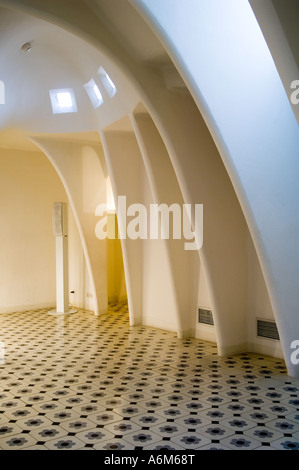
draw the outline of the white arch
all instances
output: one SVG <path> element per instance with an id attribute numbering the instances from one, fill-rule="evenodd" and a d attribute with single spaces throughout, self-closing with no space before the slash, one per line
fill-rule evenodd
<path id="1" fill-rule="evenodd" d="M 159 36 L 191 91 L 216 143 L 235 188 L 253 238 L 267 285 L 279 331 L 284 355 L 290 375 L 299 376 L 299 368 L 290 361 L 290 343 L 299 337 L 299 323 L 297 317 L 299 302 L 298 280 L 299 276 L 299 249 L 298 244 L 299 222 L 299 194 L 298 189 L 299 169 L 298 160 L 299 138 L 298 125 L 269 50 L 249 3 L 245 0 L 229 0 L 222 2 L 211 0 L 187 0 L 182 2 L 167 0 L 163 2 L 163 9 L 159 0 L 131 0 Z"/>
<path id="2" fill-rule="evenodd" d="M 221 48 L 217 51 L 218 42 L 222 45 L 222 34 L 216 39 L 217 20 L 226 29 L 227 23 L 223 24 L 218 2 L 187 0 L 188 4 L 177 0 L 175 12 L 179 14 L 176 23 L 172 1 L 158 2 L 149 2 L 150 7 L 157 7 L 157 12 L 143 10 L 145 18 L 160 37 L 196 100 L 197 107 L 192 99 L 180 99 L 179 95 L 168 90 L 161 74 L 137 60 L 127 50 L 117 36 L 117 29 L 111 32 L 84 3 L 76 4 L 76 14 L 69 16 L 69 5 L 53 0 L 50 10 L 48 2 L 42 1 L 37 5 L 31 0 L 27 0 L 25 5 L 19 0 L 12 2 L 0 0 L 0 4 L 13 3 L 15 8 L 28 9 L 45 19 L 62 24 L 76 35 L 85 39 L 106 53 L 129 78 L 146 106 L 166 146 L 176 173 L 185 202 L 198 203 L 197 196 L 202 194 L 206 201 L 212 204 L 213 210 L 209 211 L 210 219 L 210 231 L 204 257 L 208 282 L 212 286 L 215 310 L 220 321 L 219 334 L 222 340 L 221 352 L 234 352 L 245 345 L 236 343 L 246 341 L 246 247 L 246 226 L 239 203 L 218 152 L 198 109 L 204 117 L 232 180 L 254 235 L 259 234 L 255 241 L 264 270 L 269 268 L 269 251 L 265 253 L 263 244 L 265 240 L 264 234 L 256 229 L 256 215 L 248 202 L 248 195 L 255 196 L 250 185 L 246 188 L 240 184 L 239 157 L 242 153 L 236 152 L 237 161 L 231 159 L 232 145 L 243 143 L 243 148 L 247 150 L 244 134 L 236 134 L 235 128 L 242 120 L 230 122 L 227 114 L 240 109 L 244 90 L 241 83 L 236 89 L 238 93 L 232 106 L 223 89 L 219 90 L 219 79 L 216 75 L 211 81 L 205 74 L 213 72 L 217 66 L 223 66 L 224 76 L 230 85 L 230 70 L 226 70 L 226 56 Z M 239 27 L 239 17 L 232 25 L 233 40 L 231 45 L 231 33 L 225 36 L 228 41 L 226 52 L 239 48 L 239 34 L 244 34 L 241 27 L 237 34 L 233 27 Z M 199 77 L 184 61 L 189 55 L 189 47 L 192 52 L 200 51 L 199 61 L 192 60 L 191 64 L 201 65 Z M 188 28 L 191 14 L 197 22 L 199 18 L 203 23 L 200 31 L 203 41 L 199 43 L 198 26 Z M 203 8 L 203 14 L 197 18 L 193 9 L 189 15 L 189 6 Z M 183 116 L 190 117 L 193 128 L 189 129 Z M 177 35 L 178 28 L 183 24 L 185 34 Z M 207 53 L 206 44 L 214 47 L 213 54 Z M 131 0 L 132 4 L 141 5 L 147 1 Z M 202 94 L 201 79 L 208 88 Z M 162 26 L 165 11 L 168 22 Z M 174 123 L 173 115 L 183 118 Z M 248 113 L 245 122 L 255 117 Z M 218 91 L 218 101 L 213 94 L 214 90 Z M 221 133 L 222 125 L 229 134 Z M 263 164 L 263 159 L 259 160 L 256 168 Z M 194 48 L 194 36 L 199 47 Z M 216 165 L 217 171 L 213 171 L 212 164 Z M 219 235 L 219 225 L 224 236 Z M 230 253 L 234 253 L 234 259 L 230 259 Z M 250 132 L 255 135 L 254 125 Z M 250 105 L 250 96 L 245 103 Z M 229 3 L 223 2 L 224 9 Z M 226 265 L 230 268 L 227 276 Z M 217 116 L 221 120 L 218 127 Z M 225 198 L 221 188 L 225 189 Z M 172 36 L 177 37 L 177 44 Z M 243 4 L 237 0 L 236 5 Z M 202 179 L 199 185 L 198 176 Z M 229 16 L 230 11 L 223 14 Z"/>

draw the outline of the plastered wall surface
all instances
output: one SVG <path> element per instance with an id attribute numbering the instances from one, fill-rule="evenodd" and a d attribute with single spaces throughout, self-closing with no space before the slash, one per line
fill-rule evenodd
<path id="1" fill-rule="evenodd" d="M 13 311 L 17 309 L 23 310 L 32 306 L 42 307 L 55 305 L 55 240 L 52 227 L 52 206 L 55 201 L 67 202 L 67 197 L 63 187 L 54 169 L 42 153 L 0 148 L 0 198 L 1 228 L 0 237 L 1 243 L 0 258 L 0 297 L 1 301 L 0 312 Z"/>

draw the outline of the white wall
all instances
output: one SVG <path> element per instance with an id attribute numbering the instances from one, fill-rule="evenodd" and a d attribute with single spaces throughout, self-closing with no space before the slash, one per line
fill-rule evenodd
<path id="1" fill-rule="evenodd" d="M 174 289 L 173 274 L 166 246 L 168 240 L 144 240 L 142 244 L 142 264 L 143 268 L 142 277 L 142 324 L 175 332 L 181 335 L 179 317 L 179 307 Z M 148 180 L 144 182 L 144 200 L 147 201 L 147 207 L 154 201 Z"/>
<path id="2" fill-rule="evenodd" d="M 26 310 L 32 308 L 54 308 L 56 303 L 56 266 L 55 239 L 52 226 L 52 212 L 53 202 L 66 202 L 68 206 L 68 244 L 69 278 L 69 302 L 71 306 L 94 311 L 93 285 L 91 280 L 81 239 L 71 205 L 63 185 L 56 171 L 44 153 L 37 151 L 0 148 L 0 217 L 1 221 L 0 242 L 0 313 Z M 109 277 L 114 296 L 121 301 L 126 301 L 126 291 L 121 254 L 118 245 L 111 247 L 107 254 L 97 249 L 101 241 L 95 240 L 97 244 L 96 251 L 92 264 L 95 268 L 95 262 L 99 262 L 96 277 L 101 277 L 104 284 L 101 288 L 101 294 L 105 303 L 107 299 L 107 276 L 106 255 L 110 263 L 109 270 Z M 93 190 L 92 178 L 97 176 L 94 170 L 97 166 L 94 161 L 95 154 L 85 148 L 85 170 L 80 173 L 80 181 L 85 187 L 83 202 L 86 211 L 92 210 L 90 216 L 91 220 L 90 237 L 94 234 L 95 226 L 98 220 L 94 213 L 98 201 L 97 192 Z M 106 184 L 101 189 L 106 193 Z M 91 164 L 93 169 L 91 175 L 89 169 Z M 100 253 L 101 258 L 104 262 L 99 261 Z M 103 305 L 102 298 L 99 305 Z M 75 173 L 77 167 L 73 166 Z"/>
<path id="3" fill-rule="evenodd" d="M 142 239 L 132 240 L 126 237 L 127 224 L 126 219 L 126 213 L 120 213 L 118 206 L 118 196 L 126 196 L 126 205 L 128 206 L 137 202 L 143 201 L 142 191 L 143 187 L 143 180 L 144 168 L 143 170 L 139 150 L 134 136 L 131 132 L 121 131 L 106 131 L 100 133 L 103 146 L 115 202 L 118 219 L 118 225 L 120 234 L 123 253 L 123 258 L 126 281 L 130 321 L 131 325 L 139 325 L 142 321 Z"/>
<path id="4" fill-rule="evenodd" d="M 150 257 L 151 262 L 144 267 L 150 272 L 156 284 L 156 290 L 152 286 L 148 293 L 151 298 L 156 298 L 167 303 L 171 298 L 174 303 L 155 307 L 158 313 L 161 309 L 165 316 L 168 311 L 168 329 L 174 329 L 174 319 L 178 319 L 178 334 L 182 337 L 194 334 L 194 313 L 196 309 L 198 282 L 199 259 L 197 250 L 185 250 L 185 241 L 182 233 L 181 239 L 173 239 L 172 233 L 168 240 L 148 241 L 145 248 L 153 250 Z M 162 139 L 153 121 L 148 113 L 134 112 L 131 118 L 132 124 L 141 153 L 151 191 L 151 201 L 157 205 L 167 204 L 169 208 L 173 204 L 179 205 L 183 219 L 183 198 L 177 177 L 169 155 Z M 149 312 L 154 312 L 154 306 L 150 304 Z M 168 280 L 168 284 L 164 286 L 165 280 Z M 164 291 L 160 292 L 163 284 Z M 164 278 L 164 282 L 157 281 Z M 160 320 L 162 316 L 156 315 Z"/>
<path id="5" fill-rule="evenodd" d="M 298 47 L 298 4 L 297 0 L 280 1 L 266 0 L 250 0 L 250 4 L 258 21 L 268 45 L 280 76 L 294 113 L 299 125 L 299 108 L 298 104 L 293 103 L 292 94 L 294 90 L 291 86 L 292 82 L 299 79 L 298 56 L 297 52 L 297 61 L 294 56 L 294 52 Z M 297 35 L 294 34 L 297 29 Z M 286 30 L 286 25 L 289 28 Z"/>
<path id="6" fill-rule="evenodd" d="M 298 185 L 299 170 L 298 161 L 299 135 L 298 126 L 287 96 L 264 38 L 249 3 L 245 0 L 229 0 L 222 2 L 207 0 L 198 0 L 175 1 L 175 9 L 172 1 L 144 0 L 129 0 L 140 10 L 159 36 L 184 79 L 204 117 L 228 171 L 247 220 L 270 296 L 289 373 L 295 376 L 299 375 L 299 367 L 291 363 L 291 342 L 299 338 L 298 307 L 299 250 L 298 243 L 299 221 L 298 204 L 299 200 Z"/>
<path id="7" fill-rule="evenodd" d="M 247 303 L 247 310 L 246 321 L 243 326 L 247 335 L 248 351 L 270 355 L 276 357 L 283 358 L 283 354 L 280 341 L 278 340 L 268 339 L 257 336 L 257 319 L 260 319 L 275 322 L 275 319 L 267 288 L 258 258 L 251 238 L 248 232 L 247 243 L 248 264 Z M 200 269 L 198 296 L 198 307 L 213 311 L 210 295 L 203 270 Z M 195 322 L 195 337 L 205 340 L 217 342 L 215 326 L 199 323 L 196 315 Z"/>
<path id="8" fill-rule="evenodd" d="M 42 153 L 0 148 L 0 217 L 1 221 L 0 240 L 0 312 L 7 312 L 42 307 L 50 307 L 55 306 L 56 299 L 55 242 L 52 226 L 52 206 L 55 201 L 67 202 L 67 197 L 63 187 L 53 167 Z"/>
<path id="9" fill-rule="evenodd" d="M 99 240 L 96 235 L 96 209 L 101 204 L 105 204 L 107 199 L 106 179 L 101 162 L 101 149 L 99 145 L 87 145 L 81 142 L 66 141 L 58 139 L 41 137 L 32 139 L 45 153 L 55 168 L 66 190 L 78 229 L 88 272 L 91 290 L 86 292 L 86 303 L 92 297 L 92 309 L 95 314 L 102 314 L 107 312 L 108 305 L 107 288 L 107 253 L 106 240 Z"/>
<path id="10" fill-rule="evenodd" d="M 92 292 L 92 284 L 90 278 L 83 248 L 76 221 L 73 214 L 70 204 L 68 202 L 68 221 L 69 231 L 68 235 L 69 257 L 69 302 L 71 306 L 88 310 L 92 312 L 94 309 L 94 300 L 92 295 L 89 294 Z"/>
<path id="11" fill-rule="evenodd" d="M 144 324 L 177 332 L 180 336 L 182 332 L 179 315 L 180 314 L 173 277 L 165 240 L 151 240 L 148 235 L 147 239 L 138 239 L 134 240 L 128 238 L 122 240 L 123 255 L 127 289 L 130 320 L 132 325 Z M 104 148 L 115 200 L 120 196 L 126 196 L 127 208 L 132 204 L 143 204 L 149 215 L 149 205 L 155 202 L 146 167 L 134 132 L 114 131 L 108 130 L 101 133 Z M 127 225 L 132 218 L 128 217 L 124 220 L 119 210 L 118 217 L 120 233 L 126 233 Z"/>
<path id="12" fill-rule="evenodd" d="M 264 277 L 261 268 L 251 237 L 248 235 L 248 307 L 247 321 L 248 341 L 248 347 L 249 351 L 270 355 L 276 357 L 283 358 L 283 352 L 281 346 L 281 342 L 278 340 L 264 338 L 257 336 L 257 319 L 276 322 Z"/>
<path id="13" fill-rule="evenodd" d="M 213 309 L 210 295 L 208 287 L 203 268 L 200 265 L 199 272 L 198 291 L 197 308 L 194 314 L 194 335 L 196 338 L 217 343 L 216 331 L 214 325 L 208 325 L 198 322 L 198 310 L 199 308 L 211 310 L 213 315 Z"/>

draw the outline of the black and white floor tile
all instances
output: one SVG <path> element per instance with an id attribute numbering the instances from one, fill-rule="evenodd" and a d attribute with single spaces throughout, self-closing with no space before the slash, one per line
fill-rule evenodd
<path id="1" fill-rule="evenodd" d="M 52 316 L 45 310 L 0 314 L 0 339 L 4 345 L 4 354 L 0 366 L 0 450 L 184 450 L 188 449 L 197 450 L 299 450 L 299 379 L 288 377 L 283 361 L 255 354 L 243 354 L 224 358 L 218 357 L 215 344 L 195 339 L 178 339 L 175 334 L 148 327 L 129 327 L 127 306 L 110 306 L 108 314 L 98 317 L 84 310 L 68 315 Z"/>

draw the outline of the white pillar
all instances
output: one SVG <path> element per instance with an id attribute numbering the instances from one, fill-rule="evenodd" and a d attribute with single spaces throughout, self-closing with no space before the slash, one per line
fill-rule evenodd
<path id="1" fill-rule="evenodd" d="M 56 310 L 52 310 L 48 313 L 55 314 L 60 314 L 75 313 L 77 310 L 69 310 L 69 293 L 68 270 L 68 241 L 67 218 L 67 203 L 54 203 L 53 208 L 53 229 L 56 240 Z"/>
<path id="2" fill-rule="evenodd" d="M 64 313 L 68 311 L 69 307 L 68 282 L 68 241 L 67 234 L 63 236 L 56 237 L 56 307 L 57 313 Z"/>

